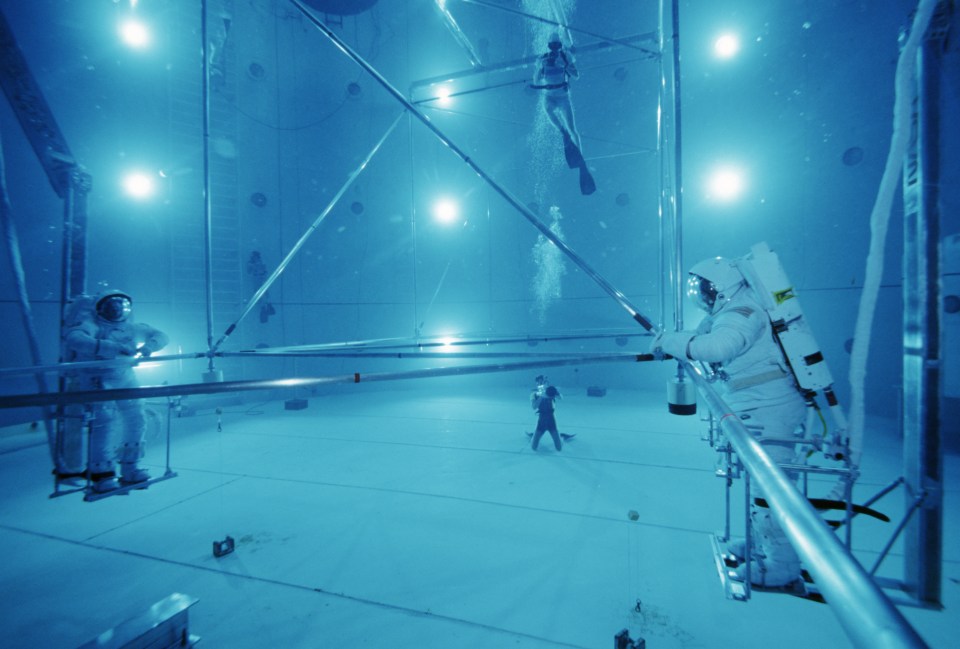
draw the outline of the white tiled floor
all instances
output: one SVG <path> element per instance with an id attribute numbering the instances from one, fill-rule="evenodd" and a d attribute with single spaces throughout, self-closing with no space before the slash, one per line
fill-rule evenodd
<path id="1" fill-rule="evenodd" d="M 359 394 L 346 387 L 335 396 L 313 397 L 305 411 L 285 411 L 281 401 L 224 409 L 220 433 L 211 409 L 173 421 L 172 466 L 180 476 L 142 491 L 86 504 L 78 494 L 51 499 L 47 451 L 37 432 L 14 439 L 0 456 L 0 538 L 3 646 L 75 647 L 176 591 L 200 598 L 190 611 L 191 629 L 206 647 L 590 647 L 610 647 L 614 633 L 626 627 L 651 649 L 703 647 L 841 647 L 850 645 L 829 606 L 782 594 L 757 593 L 748 604 L 725 599 L 715 572 L 708 536 L 723 525 L 723 483 L 713 475 L 715 454 L 702 439 L 699 418 L 669 416 L 660 394 L 611 391 L 602 399 L 567 393 L 557 417 L 563 432 L 578 434 L 559 455 L 546 443 L 534 454 L 524 434 L 534 423 L 523 391 L 470 390 L 468 379 Z M 900 608 L 932 647 L 954 647 L 960 573 L 957 458 L 949 456 L 943 611 Z M 889 433 L 874 435 L 857 491 L 862 500 L 899 476 L 899 451 Z M 892 527 L 858 518 L 854 544 L 860 559 L 869 565 Z M 163 461 L 163 438 L 153 429 L 148 464 L 158 474 Z M 228 535 L 237 540 L 234 554 L 213 558 L 212 544 Z M 901 496 L 890 496 L 877 506 L 895 517 L 902 511 Z M 880 572 L 899 578 L 896 554 Z"/>

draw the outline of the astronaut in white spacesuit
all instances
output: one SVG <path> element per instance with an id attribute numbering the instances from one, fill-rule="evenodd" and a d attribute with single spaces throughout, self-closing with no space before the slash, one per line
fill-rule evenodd
<path id="1" fill-rule="evenodd" d="M 64 342 L 65 360 L 69 362 L 116 359 L 124 357 L 147 356 L 165 347 L 169 340 L 164 333 L 146 324 L 134 322 L 131 297 L 121 291 L 105 291 L 92 300 L 86 300 L 87 307 L 77 309 L 65 326 Z M 145 414 L 142 400 L 123 400 L 114 402 L 98 402 L 91 404 L 92 418 L 87 467 L 96 492 L 103 493 L 125 486 L 146 482 L 150 477 L 147 471 L 137 466 L 144 453 Z M 67 387 L 69 391 L 134 388 L 139 387 L 132 364 L 115 367 L 79 370 L 69 377 Z M 111 435 L 113 422 L 118 413 L 122 423 L 122 432 L 118 448 Z M 120 460 L 120 480 L 116 478 L 115 463 Z"/>
<path id="2" fill-rule="evenodd" d="M 719 257 L 700 262 L 689 271 L 688 294 L 708 315 L 695 331 L 667 332 L 660 334 L 652 344 L 652 351 L 710 364 L 719 377 L 720 390 L 725 401 L 760 442 L 767 453 L 778 464 L 793 462 L 796 450 L 790 441 L 806 418 L 806 404 L 773 334 L 769 318 L 737 267 L 729 260 Z M 754 493 L 751 515 L 754 545 L 751 569 L 751 582 L 760 586 L 784 586 L 800 577 L 800 560 L 768 508 L 755 505 L 758 494 Z M 727 550 L 743 562 L 744 544 L 729 544 Z M 737 568 L 737 576 L 743 581 L 746 566 L 744 562 Z"/>

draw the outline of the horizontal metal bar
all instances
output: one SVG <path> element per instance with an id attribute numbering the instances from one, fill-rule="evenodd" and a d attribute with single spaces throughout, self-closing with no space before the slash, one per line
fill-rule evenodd
<path id="1" fill-rule="evenodd" d="M 47 373 L 55 372 L 64 374 L 79 370 L 123 368 L 149 363 L 177 360 L 196 359 L 207 357 L 205 353 L 191 353 L 187 354 L 163 355 L 145 357 L 124 357 L 115 359 L 105 360 L 71 362 L 38 366 L 0 369 L 0 377 L 32 374 L 40 372 Z"/>
<path id="2" fill-rule="evenodd" d="M 402 352 L 375 352 L 365 351 L 347 352 L 329 352 L 323 351 L 309 352 L 280 352 L 260 351 L 244 353 L 227 354 L 227 356 L 240 358 L 267 357 L 276 358 L 280 357 L 313 358 L 377 358 L 400 359 L 440 359 L 453 360 L 460 359 L 525 358 L 574 358 L 580 356 L 587 356 L 591 357 L 604 356 L 612 357 L 625 356 L 636 358 L 636 354 L 628 352 L 615 352 L 587 353 L 576 355 L 566 352 L 464 352 L 453 350 L 444 352 L 440 351 L 432 352 L 424 351 Z"/>
<path id="3" fill-rule="evenodd" d="M 479 75 L 488 75 L 495 72 L 508 72 L 528 67 L 536 63 L 539 59 L 539 54 L 511 60 L 494 65 L 488 65 L 478 68 L 472 68 L 414 81 L 411 85 L 411 91 L 437 84 L 444 83 Z M 615 44 L 631 48 L 640 50 L 649 55 L 647 58 L 654 60 L 659 58 L 659 53 L 655 50 L 650 50 L 632 45 L 637 42 L 656 42 L 658 35 L 655 31 L 616 39 Z M 577 55 L 597 51 L 604 51 L 614 48 L 614 44 L 605 42 L 600 42 L 573 48 L 569 51 Z M 634 60 L 645 60 L 643 59 L 630 59 Z"/>
<path id="4" fill-rule="evenodd" d="M 590 36 L 606 43 L 634 47 L 628 44 L 626 38 L 612 38 L 604 35 L 561 23 L 560 22 L 525 12 L 503 5 L 499 5 L 483 0 L 461 0 L 464 2 L 518 15 L 524 18 L 563 29 L 575 33 Z M 657 46 L 659 38 L 658 32 L 654 31 L 643 35 L 645 39 L 653 43 L 654 50 L 636 47 L 656 56 L 660 56 Z"/>
<path id="5" fill-rule="evenodd" d="M 293 346 L 248 350 L 242 350 L 238 352 L 222 352 L 224 356 L 253 352 L 302 351 L 306 352 L 317 351 L 334 351 L 352 349 L 379 350 L 394 349 L 415 349 L 446 348 L 455 349 L 466 346 L 485 346 L 505 344 L 537 344 L 543 342 L 553 342 L 583 340 L 594 340 L 641 337 L 651 337 L 651 333 L 632 330 L 628 332 L 559 334 L 535 336 L 518 335 L 454 338 L 447 336 L 423 338 L 390 338 Z"/>
<path id="6" fill-rule="evenodd" d="M 178 360 L 194 360 L 212 357 L 299 356 L 334 356 L 337 350 L 374 350 L 443 348 L 451 350 L 444 356 L 466 357 L 458 348 L 466 346 L 487 346 L 505 344 L 550 342 L 580 340 L 594 340 L 615 338 L 649 337 L 651 333 L 625 333 L 581 334 L 563 334 L 539 336 L 488 337 L 451 340 L 444 338 L 415 339 L 411 338 L 390 338 L 247 350 L 232 352 L 199 352 L 179 354 L 157 355 L 136 358 L 126 357 L 117 359 L 61 363 L 38 366 L 0 369 L 0 377 L 35 374 L 39 372 L 64 374 L 79 370 L 118 368 Z M 356 357 L 367 356 L 376 357 L 372 354 L 357 353 Z M 409 355 L 411 359 L 423 355 Z"/>
<path id="7" fill-rule="evenodd" d="M 372 373 L 368 374 L 357 372 L 353 374 L 319 377 L 251 380 L 142 387 L 138 388 L 15 395 L 0 397 L 0 409 L 54 405 L 64 405 L 135 399 L 278 389 L 283 390 L 308 388 L 334 384 L 375 382 L 503 372 L 566 366 L 621 362 L 638 362 L 654 360 L 651 354 L 612 356 L 606 355 L 506 364 L 433 368 L 400 372 Z"/>
<path id="8" fill-rule="evenodd" d="M 781 468 L 786 471 L 795 471 L 801 473 L 832 475 L 849 475 L 855 472 L 852 469 L 844 467 L 825 467 L 802 464 L 780 464 Z M 800 438 L 797 443 L 802 444 L 804 439 Z"/>

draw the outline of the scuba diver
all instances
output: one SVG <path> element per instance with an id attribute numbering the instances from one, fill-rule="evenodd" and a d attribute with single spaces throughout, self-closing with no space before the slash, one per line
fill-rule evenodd
<path id="1" fill-rule="evenodd" d="M 552 32 L 548 39 L 549 51 L 539 57 L 530 88 L 544 91 L 543 102 L 543 109 L 550 122 L 559 130 L 563 138 L 565 158 L 569 168 L 579 168 L 581 192 L 585 195 L 592 194 L 596 189 L 595 183 L 587 168 L 582 153 L 581 137 L 577 129 L 569 91 L 569 79 L 579 79 L 580 75 L 573 56 L 565 50 L 557 32 Z"/>
<path id="2" fill-rule="evenodd" d="M 556 400 L 562 398 L 556 387 L 546 384 L 546 376 L 543 383 L 538 383 L 538 388 L 533 391 L 530 396 L 532 408 L 538 413 L 538 423 L 532 439 L 532 450 L 537 450 L 541 438 L 545 432 L 549 432 L 552 438 L 557 451 L 562 451 L 562 443 L 554 413 Z"/>

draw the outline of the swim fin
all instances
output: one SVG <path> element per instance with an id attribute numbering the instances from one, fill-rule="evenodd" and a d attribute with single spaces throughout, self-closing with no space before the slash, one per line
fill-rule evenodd
<path id="1" fill-rule="evenodd" d="M 589 171 L 585 162 L 582 162 L 579 167 L 580 171 L 580 190 L 583 195 L 590 195 L 596 191 L 596 186 L 595 181 Z"/>
<path id="2" fill-rule="evenodd" d="M 564 152 L 566 162 L 569 168 L 574 169 L 582 165 L 584 162 L 582 155 L 578 147 L 573 142 L 571 138 L 564 132 L 563 134 Z"/>

